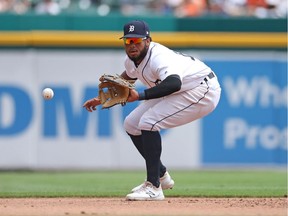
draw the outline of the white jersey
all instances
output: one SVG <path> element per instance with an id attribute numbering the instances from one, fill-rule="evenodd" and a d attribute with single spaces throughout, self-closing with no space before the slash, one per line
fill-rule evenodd
<path id="1" fill-rule="evenodd" d="M 127 75 L 132 78 L 136 78 L 140 80 L 143 84 L 149 88 L 154 86 L 158 84 L 162 81 L 168 76 L 174 74 L 179 75 L 182 82 L 182 86 L 179 92 L 180 92 L 194 88 L 200 84 L 199 80 L 201 80 L 211 72 L 211 69 L 205 64 L 201 61 L 193 57 L 182 54 L 174 51 L 160 44 L 155 42 L 151 42 L 148 50 L 147 54 L 138 67 L 136 67 L 133 61 L 126 55 L 125 63 L 125 67 Z"/>

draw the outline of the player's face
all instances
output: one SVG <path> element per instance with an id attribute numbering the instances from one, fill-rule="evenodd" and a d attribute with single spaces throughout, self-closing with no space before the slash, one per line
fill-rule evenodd
<path id="1" fill-rule="evenodd" d="M 146 55 L 150 44 L 150 39 L 142 38 L 126 38 L 128 39 L 124 39 L 124 41 L 125 49 L 126 53 L 131 60 L 138 64 L 140 64 L 143 59 Z"/>

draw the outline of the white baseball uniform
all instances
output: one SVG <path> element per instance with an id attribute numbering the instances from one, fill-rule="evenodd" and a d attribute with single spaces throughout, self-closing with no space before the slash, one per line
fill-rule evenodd
<path id="1" fill-rule="evenodd" d="M 138 67 L 127 57 L 125 61 L 125 67 L 127 75 L 132 78 L 136 78 L 142 82 L 148 89 L 158 84 L 168 76 L 174 74 L 179 75 L 182 83 L 181 89 L 174 93 L 164 97 L 155 99 L 145 100 L 126 117 L 124 124 L 125 129 L 129 134 L 136 135 L 141 135 L 141 130 L 156 131 L 163 129 L 172 128 L 188 123 L 205 116 L 214 110 L 220 100 L 221 89 L 215 74 L 208 66 L 198 59 L 176 52 L 158 43 L 151 42 L 147 54 Z"/>

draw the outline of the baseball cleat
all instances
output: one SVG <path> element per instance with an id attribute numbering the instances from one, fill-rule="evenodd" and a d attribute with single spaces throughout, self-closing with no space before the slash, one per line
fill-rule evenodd
<path id="1" fill-rule="evenodd" d="M 159 188 L 158 188 L 153 185 L 149 182 L 147 181 L 145 182 L 144 182 L 142 187 L 138 190 L 129 194 L 126 196 L 126 200 L 135 201 L 151 201 L 156 200 L 154 201 L 160 200 L 164 200 L 165 198 L 160 184 Z"/>
<path id="2" fill-rule="evenodd" d="M 163 190 L 170 189 L 172 189 L 174 185 L 174 180 L 173 180 L 168 172 L 169 171 L 166 171 L 163 177 L 160 178 L 160 183 Z"/>
<path id="3" fill-rule="evenodd" d="M 169 171 L 166 171 L 163 177 L 160 178 L 160 182 L 162 190 L 171 189 L 173 188 L 174 184 L 174 180 L 173 180 L 168 172 Z M 144 186 L 145 182 L 135 187 L 130 191 L 133 192 L 134 192 L 140 189 Z"/>

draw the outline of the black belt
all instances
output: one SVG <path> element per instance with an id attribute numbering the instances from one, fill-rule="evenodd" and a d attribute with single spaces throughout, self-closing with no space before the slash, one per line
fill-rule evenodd
<path id="1" fill-rule="evenodd" d="M 205 82 L 208 82 L 208 78 L 211 79 L 215 77 L 215 74 L 212 72 L 210 72 L 204 79 Z"/>

